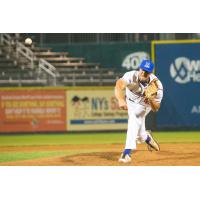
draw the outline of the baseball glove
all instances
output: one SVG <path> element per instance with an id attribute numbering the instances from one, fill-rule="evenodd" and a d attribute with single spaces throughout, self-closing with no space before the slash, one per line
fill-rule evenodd
<path id="1" fill-rule="evenodd" d="M 157 84 L 158 79 L 154 79 L 147 87 L 144 92 L 144 95 L 147 100 L 151 100 L 152 99 L 157 95 L 158 87 L 158 82 Z"/>

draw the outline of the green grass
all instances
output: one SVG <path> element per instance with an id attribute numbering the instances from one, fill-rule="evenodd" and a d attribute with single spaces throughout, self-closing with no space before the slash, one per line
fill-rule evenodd
<path id="1" fill-rule="evenodd" d="M 126 133 L 96 133 L 98 134 L 90 133 L 84 133 L 58 134 L 54 133 L 56 134 L 34 134 L 12 135 L 0 135 L 0 146 L 29 146 L 52 145 L 57 145 L 78 144 L 121 144 L 125 143 Z M 160 132 L 158 133 L 154 133 L 155 138 L 161 143 L 185 143 L 200 142 L 200 132 Z"/>
<path id="2" fill-rule="evenodd" d="M 8 152 L 0 153 L 0 163 L 3 162 L 11 162 L 15 161 L 28 160 L 40 158 L 56 156 L 69 155 L 77 154 L 82 153 L 87 153 L 94 152 L 94 150 L 82 150 L 84 151 L 76 150 L 70 151 L 65 150 L 67 151 L 48 151 L 30 152 L 14 152 L 12 153 Z"/>
<path id="3" fill-rule="evenodd" d="M 58 134 L 54 133 L 56 134 L 36 134 L 16 135 L 4 135 L 0 136 L 0 146 L 27 146 L 52 145 L 57 145 L 78 144 L 104 144 L 121 143 L 123 142 L 125 138 L 125 134 L 112 134 L 114 133 L 100 134 L 101 133 L 95 134 L 91 133 L 87 134 L 83 133 L 79 134 L 75 133 L 71 134 Z"/>
<path id="4" fill-rule="evenodd" d="M 187 132 L 164 132 L 152 134 L 156 136 L 155 137 L 159 142 L 160 143 L 200 143 L 200 132 L 194 131 L 196 132 L 189 131 Z"/>
<path id="5" fill-rule="evenodd" d="M 0 135 L 0 147 L 13 146 L 35 146 L 58 145 L 70 145 L 70 144 L 74 145 L 83 144 L 87 145 L 94 144 L 125 144 L 126 132 L 123 133 L 75 133 L 57 134 L 59 133 L 51 134 L 32 134 L 14 135 L 16 134 L 10 135 Z M 0 162 L 8 162 L 24 160 L 29 160 L 39 158 L 50 157 L 54 156 L 71 155 L 81 153 L 85 153 L 98 152 L 103 150 L 97 149 L 92 149 L 90 150 L 81 150 L 83 151 L 75 150 L 66 150 L 46 151 L 40 150 L 42 151 L 26 152 L 0 152 Z M 193 132 L 158 132 L 153 134 L 157 140 L 161 143 L 200 143 L 200 131 Z"/>

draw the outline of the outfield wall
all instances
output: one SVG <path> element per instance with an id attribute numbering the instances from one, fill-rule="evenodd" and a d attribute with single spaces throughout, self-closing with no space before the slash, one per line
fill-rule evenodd
<path id="1" fill-rule="evenodd" d="M 0 90 L 0 133 L 13 132 L 37 132 L 60 131 L 87 131 L 92 130 L 96 131 L 105 130 L 125 130 L 127 126 L 127 112 L 118 109 L 113 88 L 109 87 L 85 87 L 73 88 L 61 87 L 57 88 L 53 87 L 41 88 L 5 88 Z"/>
<path id="2" fill-rule="evenodd" d="M 152 54 L 152 58 L 156 66 L 156 73 L 162 82 L 164 87 L 164 95 L 161 108 L 157 115 L 157 127 L 160 129 L 200 129 L 200 65 L 200 40 L 180 40 L 174 41 L 153 41 L 151 50 Z"/>

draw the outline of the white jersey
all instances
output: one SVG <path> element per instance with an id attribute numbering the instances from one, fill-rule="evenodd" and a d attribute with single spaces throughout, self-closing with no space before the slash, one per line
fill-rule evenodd
<path id="1" fill-rule="evenodd" d="M 143 94 L 144 89 L 151 83 L 151 81 L 155 79 L 155 78 L 158 79 L 154 74 L 151 74 L 150 77 L 150 81 L 148 84 L 144 85 L 141 83 L 140 83 L 138 79 L 139 71 L 138 71 L 132 70 L 134 71 L 126 72 L 124 75 L 121 79 L 122 79 L 128 84 L 126 88 L 126 99 L 130 101 L 132 101 L 138 104 L 140 104 L 146 107 L 150 107 L 150 105 L 145 103 L 144 100 L 145 98 Z M 160 80 L 157 81 L 158 85 L 158 90 L 156 98 L 155 96 L 155 101 L 160 103 L 163 97 L 163 88 L 162 84 Z M 131 85 L 133 85 L 134 84 L 139 84 L 142 90 L 141 92 L 133 91 Z"/>

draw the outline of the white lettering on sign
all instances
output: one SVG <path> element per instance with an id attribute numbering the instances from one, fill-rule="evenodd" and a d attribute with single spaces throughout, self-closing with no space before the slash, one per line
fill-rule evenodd
<path id="1" fill-rule="evenodd" d="M 200 114 L 200 105 L 193 105 L 191 112 L 192 114 L 197 113 L 195 114 Z"/>
<path id="2" fill-rule="evenodd" d="M 177 57 L 170 66 L 170 74 L 174 81 L 180 84 L 184 84 L 192 82 L 200 82 L 200 60 L 190 60 L 189 58 L 185 57 Z"/>
<path id="3" fill-rule="evenodd" d="M 124 59 L 122 63 L 122 67 L 127 69 L 128 70 L 136 70 L 140 67 L 139 66 L 143 59 L 149 59 L 150 57 L 148 53 L 146 52 L 133 52 L 135 53 L 128 54 Z"/>

